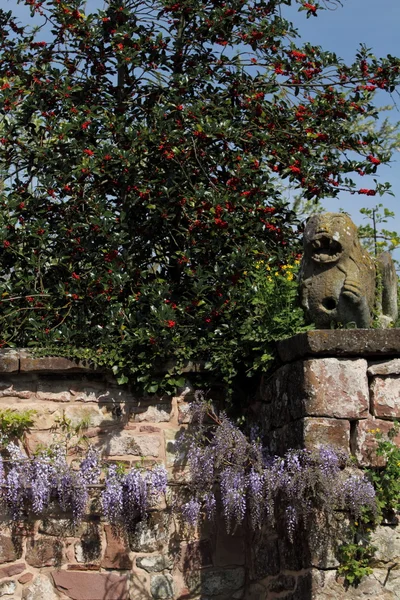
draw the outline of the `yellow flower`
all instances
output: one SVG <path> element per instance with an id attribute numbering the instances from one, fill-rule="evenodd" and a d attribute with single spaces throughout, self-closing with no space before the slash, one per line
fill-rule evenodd
<path id="1" fill-rule="evenodd" d="M 286 278 L 287 278 L 288 281 L 292 281 L 294 276 L 292 272 L 288 273 Z"/>

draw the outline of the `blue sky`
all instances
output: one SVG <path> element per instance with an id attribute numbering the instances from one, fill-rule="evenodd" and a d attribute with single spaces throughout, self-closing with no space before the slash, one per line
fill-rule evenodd
<path id="1" fill-rule="evenodd" d="M 355 54 L 360 43 L 364 43 L 379 58 L 387 55 L 400 56 L 400 0 L 343 0 L 343 6 L 333 11 L 321 11 L 317 18 L 303 19 L 303 13 L 295 15 L 293 19 L 301 34 L 303 40 L 317 45 L 321 45 L 324 49 L 333 51 L 347 62 L 352 62 Z M 394 196 L 386 195 L 381 198 L 377 197 L 353 196 L 349 194 L 342 193 L 339 199 L 325 202 L 325 206 L 330 210 L 335 211 L 340 207 L 350 213 L 358 224 L 362 223 L 363 216 L 357 211 L 364 206 L 370 208 L 381 202 L 396 214 L 396 219 L 388 221 L 387 229 L 400 231 L 400 153 L 396 152 L 393 157 L 391 166 L 380 167 L 377 174 L 380 181 L 387 181 L 391 183 Z M 400 97 L 396 96 L 392 98 L 388 95 L 382 93 L 378 99 L 379 105 L 397 104 L 393 110 L 388 112 L 387 116 L 394 122 L 400 121 Z"/>
<path id="2" fill-rule="evenodd" d="M 318 17 L 306 19 L 304 12 L 298 13 L 292 8 L 286 8 L 287 15 L 297 26 L 303 40 L 333 51 L 347 62 L 352 62 L 359 44 L 363 43 L 373 51 L 377 57 L 389 54 L 400 57 L 400 0 L 343 0 L 343 7 L 339 7 L 335 10 L 320 11 Z M 400 153 L 396 152 L 390 166 L 379 168 L 377 175 L 380 181 L 391 183 L 395 197 L 387 195 L 382 198 L 351 195 L 343 192 L 338 199 L 324 202 L 328 210 L 335 211 L 342 208 L 351 214 L 356 223 L 361 224 L 363 219 L 358 210 L 364 206 L 371 207 L 381 202 L 396 213 L 396 219 L 388 222 L 387 228 L 400 231 Z M 400 97 L 381 94 L 377 102 L 382 105 L 399 104 L 387 114 L 393 122 L 400 121 Z M 0 0 L 0 8 L 10 9 L 24 21 L 29 20 L 29 11 L 24 5 L 16 5 L 16 0 Z M 103 0 L 87 0 L 87 10 L 95 10 L 104 6 Z M 365 182 L 360 181 L 360 187 L 373 187 Z"/>

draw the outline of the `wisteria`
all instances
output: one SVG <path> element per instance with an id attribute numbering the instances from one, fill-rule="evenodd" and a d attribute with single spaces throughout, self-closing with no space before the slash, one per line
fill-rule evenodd
<path id="1" fill-rule="evenodd" d="M 121 526 L 128 531 L 132 529 L 138 521 L 146 518 L 149 508 L 159 499 L 160 495 L 165 494 L 167 483 L 167 472 L 164 466 L 156 465 L 152 470 L 145 470 L 133 467 L 128 473 L 121 472 L 115 465 L 111 465 L 108 470 L 102 495 L 102 505 L 104 514 L 112 525 Z"/>
<path id="2" fill-rule="evenodd" d="M 167 473 L 163 465 L 157 465 L 149 470 L 134 468 L 125 473 L 115 465 L 109 465 L 103 482 L 100 454 L 94 447 L 90 447 L 80 461 L 73 460 L 74 464 L 69 464 L 65 447 L 55 446 L 39 453 L 31 459 L 24 454 L 18 445 L 11 443 L 6 447 L 9 459 L 4 461 L 0 455 L 0 500 L 8 510 L 11 520 L 21 520 L 30 513 L 41 515 L 53 505 L 57 506 L 69 516 L 75 525 L 79 523 L 87 510 L 91 487 L 95 487 L 100 484 L 103 489 L 101 498 L 104 515 L 113 524 L 121 525 L 127 529 L 131 528 L 133 523 L 145 518 L 148 510 L 166 491 L 167 481 Z"/>
<path id="3" fill-rule="evenodd" d="M 186 448 L 190 477 L 190 501 L 185 501 L 180 508 L 182 515 L 190 526 L 196 525 L 202 516 L 213 518 L 216 512 L 216 489 L 220 498 L 222 514 L 228 531 L 248 518 L 253 529 L 261 528 L 267 522 L 272 528 L 279 522 L 284 528 L 289 539 L 293 541 L 296 530 L 301 526 L 306 528 L 315 512 L 328 516 L 339 510 L 344 510 L 356 520 L 365 508 L 374 514 L 376 507 L 374 488 L 367 478 L 350 464 L 348 456 L 342 452 L 326 446 L 312 450 L 291 450 L 281 457 L 268 455 L 264 450 L 255 432 L 248 437 L 223 413 L 219 415 L 198 395 L 193 405 L 191 425 L 183 435 L 180 442 L 182 449 Z"/>

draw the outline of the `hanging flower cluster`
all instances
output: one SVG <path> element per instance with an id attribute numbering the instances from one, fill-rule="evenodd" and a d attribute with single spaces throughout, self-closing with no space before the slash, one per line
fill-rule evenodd
<path id="1" fill-rule="evenodd" d="M 159 465 L 148 471 L 135 468 L 126 473 L 121 473 L 114 464 L 110 466 L 104 482 L 100 481 L 102 472 L 99 452 L 90 446 L 85 456 L 77 469 L 67 463 L 65 449 L 60 446 L 53 447 L 50 452 L 43 451 L 33 458 L 27 458 L 16 444 L 11 443 L 6 447 L 10 458 L 6 463 L 0 455 L 0 494 L 1 500 L 8 510 L 12 521 L 21 519 L 29 513 L 40 516 L 54 502 L 71 518 L 75 525 L 79 523 L 87 509 L 91 487 L 104 483 L 101 497 L 104 514 L 112 524 L 119 524 L 127 528 L 139 519 L 145 519 L 147 511 L 166 490 L 167 476 L 165 468 Z"/>
<path id="2" fill-rule="evenodd" d="M 218 495 L 228 531 L 242 523 L 247 515 L 253 529 L 259 528 L 267 522 L 272 526 L 283 522 L 289 539 L 293 540 L 295 531 L 301 526 L 307 526 L 316 509 L 327 516 L 338 510 L 344 510 L 356 520 L 366 508 L 374 514 L 377 510 L 373 485 L 363 474 L 351 468 L 345 454 L 327 447 L 322 447 L 313 451 L 303 450 L 290 450 L 282 457 L 272 456 L 265 453 L 260 442 L 252 436 L 249 440 L 226 415 L 217 416 L 206 403 L 199 399 L 192 405 L 192 427 L 185 433 L 180 442 L 187 452 L 191 478 L 190 485 L 191 489 L 190 500 L 181 507 L 182 516 L 189 525 L 196 525 L 201 517 L 213 518 Z"/>

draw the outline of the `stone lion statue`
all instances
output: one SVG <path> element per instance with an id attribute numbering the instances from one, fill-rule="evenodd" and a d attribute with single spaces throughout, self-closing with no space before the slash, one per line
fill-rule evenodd
<path id="1" fill-rule="evenodd" d="M 305 311 L 308 320 L 323 329 L 351 324 L 355 324 L 357 328 L 370 328 L 375 314 L 381 327 L 388 327 L 396 321 L 398 312 L 397 303 L 397 278 L 392 258 L 388 253 L 382 253 L 374 260 L 362 247 L 358 238 L 356 226 L 346 214 L 336 213 L 325 213 L 312 216 L 307 222 L 304 234 L 304 252 L 299 275 L 301 305 Z"/>

